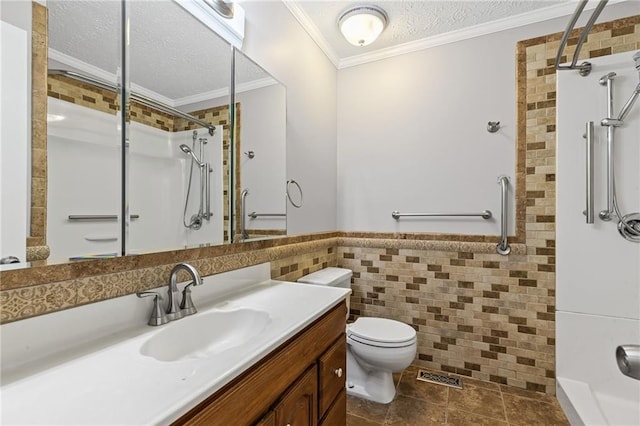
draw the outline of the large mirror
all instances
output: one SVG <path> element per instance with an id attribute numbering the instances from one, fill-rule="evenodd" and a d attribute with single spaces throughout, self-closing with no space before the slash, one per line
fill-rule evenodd
<path id="1" fill-rule="evenodd" d="M 16 1 L 32 21 L 34 44 L 30 59 L 33 77 L 31 107 L 33 128 L 27 138 L 26 179 L 27 192 L 26 231 L 27 246 L 50 248 L 49 264 L 81 259 L 154 252 L 286 235 L 285 169 L 286 123 L 285 88 L 262 68 L 238 51 L 185 9 L 184 3 L 171 0 L 122 2 L 48 0 L 45 6 L 33 2 L 33 11 Z M 231 132 L 230 96 L 233 58 L 235 54 L 235 132 Z M 129 81 L 130 104 L 126 114 L 122 117 L 120 85 Z M 129 36 L 127 67 L 123 68 L 121 40 L 124 28 Z M 239 212 L 242 190 L 248 190 L 244 216 Z M 123 6 L 130 17 L 128 26 L 123 25 Z M 121 175 L 124 166 L 128 180 L 123 191 Z M 123 206 L 130 220 L 121 221 Z M 3 63 L 7 60 L 8 49 L 2 49 Z M 240 229 L 244 217 L 244 238 Z"/>
<path id="2" fill-rule="evenodd" d="M 241 52 L 235 50 L 235 84 L 234 99 L 236 111 L 235 118 L 235 138 L 237 172 L 234 176 L 236 218 L 234 242 L 239 242 L 276 237 L 286 235 L 286 88 L 261 67 Z"/>

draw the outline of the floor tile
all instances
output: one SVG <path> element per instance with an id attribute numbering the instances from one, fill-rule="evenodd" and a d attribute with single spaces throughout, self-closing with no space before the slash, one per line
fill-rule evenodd
<path id="1" fill-rule="evenodd" d="M 384 423 L 380 422 L 372 421 L 367 419 L 356 416 L 355 415 L 347 414 L 346 426 L 380 426 Z"/>
<path id="2" fill-rule="evenodd" d="M 441 405 L 447 403 L 448 391 L 448 387 L 443 385 L 435 384 L 417 380 L 418 368 L 414 367 L 409 367 L 404 373 L 397 389 L 398 394 L 426 401 L 435 404 Z"/>
<path id="3" fill-rule="evenodd" d="M 441 425 L 445 423 L 446 410 L 446 406 L 432 404 L 425 401 L 419 400 L 401 395 L 396 395 L 395 399 L 391 404 L 384 425 L 392 425 L 405 426 L 409 425 L 416 426 Z"/>
<path id="4" fill-rule="evenodd" d="M 391 404 L 381 404 L 348 395 L 347 398 L 347 413 L 358 417 L 373 421 L 383 422 Z"/>
<path id="5" fill-rule="evenodd" d="M 503 396 L 508 420 L 511 425 L 521 426 L 548 425 L 570 425 L 557 402 L 551 404 L 528 398 L 524 398 L 516 395 L 504 393 Z"/>
<path id="6" fill-rule="evenodd" d="M 522 397 L 536 400 L 552 404 L 558 402 L 555 396 L 545 394 L 537 392 L 529 391 L 511 386 L 501 385 L 500 388 L 503 394 L 510 394 Z"/>
<path id="7" fill-rule="evenodd" d="M 477 414 L 451 408 L 449 408 L 447 414 L 447 425 L 462 426 L 507 426 L 508 424 L 499 420 L 481 416 Z"/>
<path id="8" fill-rule="evenodd" d="M 449 398 L 448 407 L 451 408 L 474 413 L 483 416 L 492 418 L 503 421 L 506 421 L 505 412 L 503 406 L 501 393 L 488 389 L 468 384 L 462 389 L 449 389 Z"/>

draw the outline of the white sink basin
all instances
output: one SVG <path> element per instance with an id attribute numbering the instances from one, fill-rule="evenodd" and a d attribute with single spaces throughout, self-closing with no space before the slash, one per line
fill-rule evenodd
<path id="1" fill-rule="evenodd" d="M 239 346 L 260 335 L 271 322 L 271 317 L 267 312 L 253 309 L 238 309 L 229 311 L 215 310 L 201 314 L 199 313 L 165 325 L 163 329 L 145 341 L 140 350 L 141 354 L 162 361 L 168 362 L 209 357 Z"/>

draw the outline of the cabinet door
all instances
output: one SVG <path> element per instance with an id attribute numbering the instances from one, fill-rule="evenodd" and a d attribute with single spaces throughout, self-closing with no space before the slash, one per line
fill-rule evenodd
<path id="1" fill-rule="evenodd" d="M 339 394 L 335 400 L 333 404 L 328 410 L 325 416 L 322 420 L 320 424 L 322 426 L 346 426 L 346 410 L 347 404 L 346 393 L 346 389 L 343 389 Z"/>
<path id="2" fill-rule="evenodd" d="M 275 412 L 271 411 L 261 419 L 255 426 L 274 426 L 276 425 L 275 420 Z"/>
<path id="3" fill-rule="evenodd" d="M 318 418 L 317 407 L 317 367 L 314 365 L 288 390 L 275 408 L 275 422 L 276 426 L 316 426 Z"/>
<path id="4" fill-rule="evenodd" d="M 319 359 L 319 403 L 320 417 L 322 417 L 331 405 L 338 394 L 345 389 L 346 369 L 346 338 L 344 333 L 337 340 Z"/>

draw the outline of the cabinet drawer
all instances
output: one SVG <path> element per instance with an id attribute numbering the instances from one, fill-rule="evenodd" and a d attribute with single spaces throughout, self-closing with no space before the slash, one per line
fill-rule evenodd
<path id="1" fill-rule="evenodd" d="M 346 372 L 346 337 L 344 332 L 336 341 L 319 359 L 318 365 L 319 367 L 319 412 L 321 418 L 331 405 L 338 394 L 345 388 Z"/>

